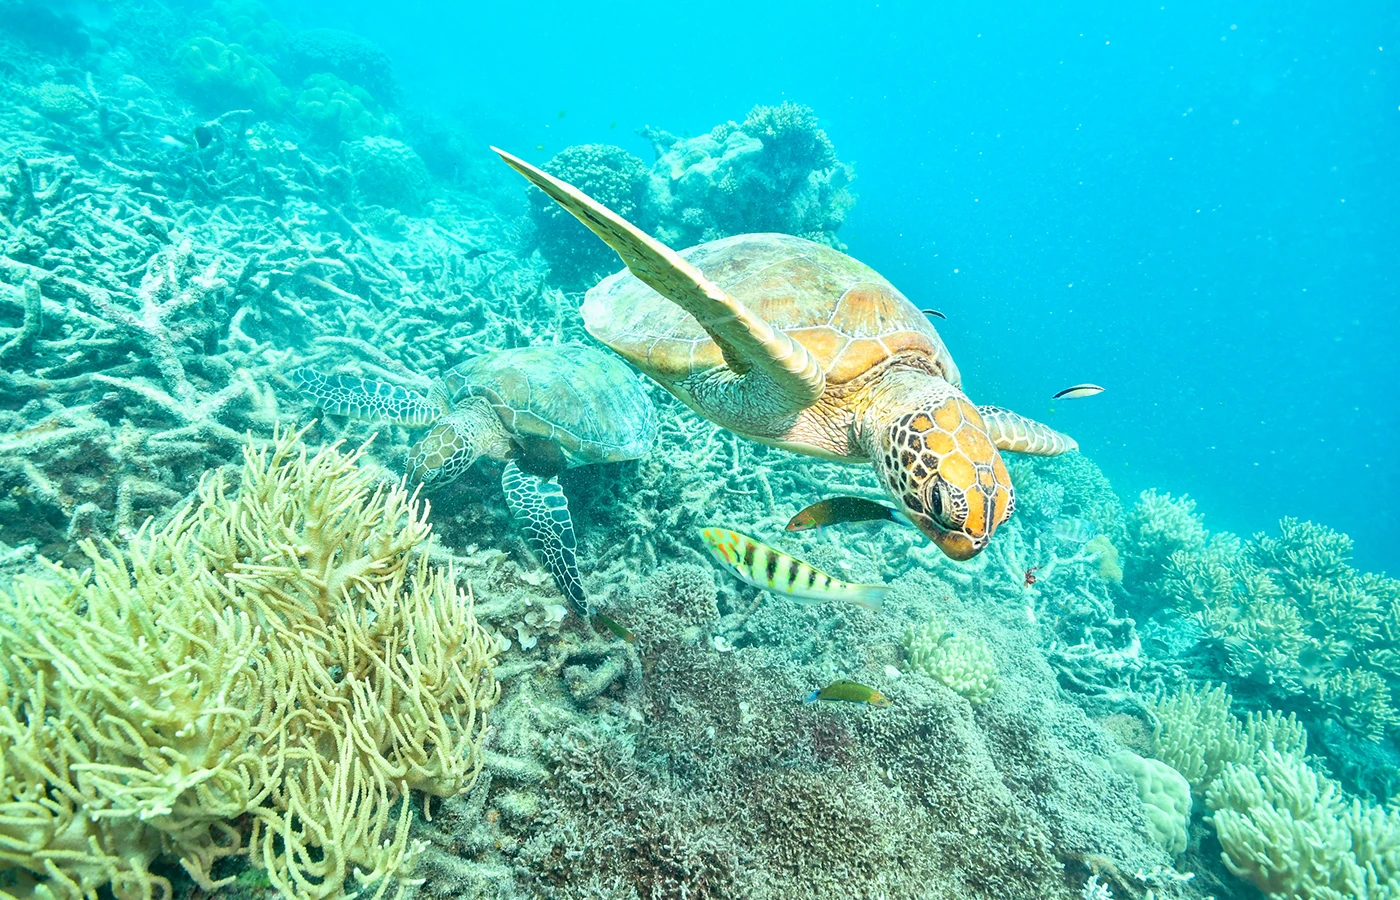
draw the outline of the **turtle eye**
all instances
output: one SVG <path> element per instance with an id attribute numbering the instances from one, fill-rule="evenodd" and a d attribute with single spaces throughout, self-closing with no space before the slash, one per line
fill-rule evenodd
<path id="1" fill-rule="evenodd" d="M 942 479 L 935 479 L 932 488 L 929 493 L 929 511 L 931 516 L 939 526 L 951 530 L 954 526 L 949 521 L 945 511 L 948 507 L 946 492 L 947 488 Z"/>

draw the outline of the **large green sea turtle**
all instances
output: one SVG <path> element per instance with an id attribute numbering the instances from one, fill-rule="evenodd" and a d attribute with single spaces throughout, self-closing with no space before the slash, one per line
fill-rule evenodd
<path id="1" fill-rule="evenodd" d="M 962 392 L 958 370 L 934 327 L 915 305 L 873 269 L 829 247 L 781 233 L 738 235 L 675 252 L 572 186 L 499 149 L 502 158 L 611 246 L 628 267 L 589 289 L 581 310 L 587 330 L 705 417 L 745 437 L 799 453 L 844 461 L 873 463 L 883 485 L 907 516 L 949 556 L 962 561 L 976 555 L 1013 511 L 1013 487 L 999 450 L 1052 456 L 1077 447 L 1072 438 L 997 406 L 975 407 Z"/>
<path id="2" fill-rule="evenodd" d="M 566 498 L 555 477 L 566 468 L 640 458 L 649 450 L 656 433 L 656 413 L 635 372 L 615 356 L 590 348 L 574 345 L 512 349 L 484 353 L 449 371 L 425 395 L 402 387 L 345 375 L 326 375 L 305 367 L 292 371 L 289 378 L 330 413 L 395 422 L 410 427 L 433 426 L 409 453 L 409 479 L 429 485 L 450 482 L 483 456 L 505 462 L 501 483 L 510 510 L 528 543 L 576 611 L 585 616 L 593 611 L 585 598 L 577 566 L 575 536 Z"/>

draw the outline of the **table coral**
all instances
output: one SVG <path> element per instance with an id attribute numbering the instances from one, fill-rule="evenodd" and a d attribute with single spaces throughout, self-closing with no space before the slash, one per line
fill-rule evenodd
<path id="1" fill-rule="evenodd" d="M 27 871 L 40 890 L 90 897 L 106 882 L 121 900 L 170 893 L 170 884 L 150 867 L 161 856 L 173 854 L 200 885 L 214 890 L 213 862 L 246 847 L 252 861 L 288 897 L 338 897 L 348 876 L 381 895 L 396 885 L 401 892 L 420 846 L 408 840 L 410 791 L 448 797 L 469 789 L 481 768 L 486 714 L 498 695 L 491 671 L 495 647 L 471 616 L 471 600 L 419 552 L 430 536 L 423 509 L 399 488 L 377 486 L 374 471 L 333 447 L 311 456 L 291 432 L 263 450 L 249 446 L 236 492 L 216 472 L 201 486 L 201 500 L 159 530 L 145 531 L 125 549 L 86 543 L 89 572 L 54 566 L 50 579 L 22 579 L 13 593 L 0 593 L 0 634 L 6 647 L 0 691 L 0 767 L 5 774 L 0 802 L 7 838 L 0 860 Z"/>

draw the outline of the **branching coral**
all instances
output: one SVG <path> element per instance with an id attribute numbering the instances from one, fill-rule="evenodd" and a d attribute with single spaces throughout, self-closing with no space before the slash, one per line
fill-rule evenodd
<path id="1" fill-rule="evenodd" d="M 486 711 L 494 704 L 493 647 L 450 575 L 430 567 L 422 550 L 430 534 L 422 508 L 398 487 L 376 486 L 376 472 L 332 447 L 310 457 L 293 433 L 263 449 L 249 446 L 236 495 L 217 471 L 201 485 L 201 501 L 158 530 L 144 532 L 125 550 L 86 544 L 90 573 L 54 566 L 51 580 L 23 579 L 13 594 L 0 594 L 0 637 L 4 642 L 0 729 L 5 843 L 0 858 L 59 895 L 92 897 L 107 882 L 121 900 L 169 893 L 169 884 L 148 870 L 155 858 L 172 853 L 201 885 L 214 888 L 212 862 L 241 849 L 246 815 L 249 857 L 289 897 L 336 897 L 348 876 L 381 894 L 408 877 L 417 848 L 408 838 L 410 790 L 446 798 L 469 788 L 480 770 Z"/>
<path id="2" fill-rule="evenodd" d="M 1283 519 L 1278 537 L 1259 534 L 1246 543 L 1229 534 L 1214 535 L 1207 543 L 1171 554 L 1156 587 L 1180 611 L 1193 617 L 1226 646 L 1231 674 L 1266 685 L 1279 696 L 1303 694 L 1311 699 L 1315 712 L 1334 717 L 1357 733 L 1377 740 L 1400 723 L 1394 692 L 1400 687 L 1400 668 L 1395 667 L 1395 639 L 1400 633 L 1391 623 L 1400 621 L 1400 583 L 1382 576 L 1358 573 L 1348 564 L 1352 544 L 1346 536 L 1312 523 Z"/>
<path id="3" fill-rule="evenodd" d="M 1197 689 L 1183 687 L 1172 695 L 1156 699 L 1151 708 L 1157 720 L 1153 741 L 1153 752 L 1156 758 L 1170 765 L 1186 778 L 1198 795 L 1209 787 L 1230 764 L 1247 762 L 1263 750 L 1275 750 L 1282 753 L 1302 755 L 1306 751 L 1307 735 L 1295 717 L 1271 711 L 1265 714 L 1252 713 L 1242 721 L 1230 711 L 1232 699 L 1223 686 Z"/>
<path id="4" fill-rule="evenodd" d="M 1266 749 L 1247 764 L 1230 764 L 1206 797 L 1227 867 L 1275 900 L 1346 900 L 1351 897 L 1384 900 L 1400 896 L 1400 810 L 1389 810 L 1354 799 L 1348 801 L 1335 783 L 1315 770 L 1300 756 Z"/>

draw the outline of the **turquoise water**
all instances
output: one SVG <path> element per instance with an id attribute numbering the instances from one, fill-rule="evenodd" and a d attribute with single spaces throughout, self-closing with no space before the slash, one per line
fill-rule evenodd
<path id="1" fill-rule="evenodd" d="M 1400 11 L 1393 4 L 1309 5 L 539 4 L 267 0 L 0 0 L 0 898 L 432 900 L 1395 900 L 1400 897 L 1400 428 L 1400 224 Z M 649 240 L 671 246 L 729 293 L 701 284 Z"/>
<path id="2" fill-rule="evenodd" d="M 631 132 L 647 124 L 678 133 L 700 133 L 756 104 L 794 100 L 815 108 L 843 159 L 856 163 L 858 202 L 840 233 L 854 255 L 886 275 L 910 297 L 950 313 L 941 326 L 976 399 L 1044 416 L 1052 393 L 1078 381 L 1096 381 L 1110 390 L 1089 403 L 1056 407 L 1055 422 L 1078 437 L 1128 497 L 1151 485 L 1192 494 L 1218 527 L 1250 534 L 1287 515 L 1316 518 L 1352 535 L 1366 567 L 1395 569 L 1400 562 L 1400 480 L 1388 459 L 1400 436 L 1396 254 L 1400 243 L 1394 163 L 1400 140 L 1400 15 L 1390 3 L 1355 3 L 1340 11 L 1303 3 L 1006 4 L 993 11 L 910 3 L 721 3 L 708 6 L 543 3 L 519 14 L 467 4 L 291 3 L 305 21 L 343 25 L 374 36 L 424 101 L 455 111 L 468 132 L 540 162 L 574 142 L 614 142 L 647 159 L 651 148 Z"/>

